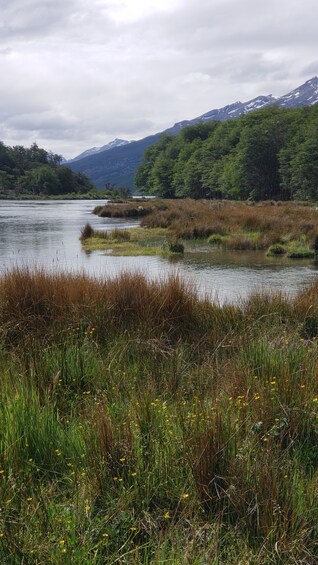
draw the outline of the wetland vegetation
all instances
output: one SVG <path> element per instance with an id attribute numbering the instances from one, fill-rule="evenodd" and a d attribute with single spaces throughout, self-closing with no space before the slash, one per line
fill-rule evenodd
<path id="1" fill-rule="evenodd" d="M 194 289 L 176 277 L 151 283 L 140 275 L 122 274 L 108 281 L 67 274 L 48 274 L 41 271 L 15 270 L 0 276 L 1 380 L 0 424 L 0 558 L 2 563 L 59 564 L 149 563 L 228 564 L 315 564 L 317 555 L 318 423 L 318 284 L 292 298 L 280 294 L 254 295 L 236 305 L 221 305 L 199 298 Z"/>
<path id="2" fill-rule="evenodd" d="M 177 200 L 164 199 L 138 202 L 130 201 L 106 204 L 95 208 L 94 213 L 102 217 L 140 218 L 140 228 L 112 232 L 83 229 L 81 237 L 85 249 L 105 249 L 115 254 L 132 255 L 144 254 L 149 255 L 169 252 L 176 245 L 182 245 L 185 251 L 191 251 L 191 243 L 195 240 L 206 246 L 214 246 L 234 250 L 262 250 L 269 255 L 286 256 L 292 258 L 314 258 L 317 250 L 318 220 L 318 211 L 316 206 L 301 202 L 262 202 L 258 203 L 183 199 Z"/>

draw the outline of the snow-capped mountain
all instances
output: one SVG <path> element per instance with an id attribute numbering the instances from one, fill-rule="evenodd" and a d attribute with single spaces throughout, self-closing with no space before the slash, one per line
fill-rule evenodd
<path id="1" fill-rule="evenodd" d="M 316 76 L 309 80 L 299 87 L 295 89 L 289 93 L 277 99 L 278 104 L 282 107 L 289 108 L 295 107 L 303 105 L 315 105 L 318 101 L 318 77 Z"/>
<path id="2" fill-rule="evenodd" d="M 101 147 L 94 147 L 86 150 L 77 156 L 67 162 L 73 162 L 89 156 L 97 154 L 104 151 L 107 151 L 114 148 L 129 144 L 131 142 L 130 141 L 117 138 L 116 139 Z"/>
<path id="3" fill-rule="evenodd" d="M 186 126 L 193 125 L 201 121 L 212 121 L 210 120 L 224 121 L 229 119 L 233 119 L 257 109 L 267 106 L 276 102 L 276 99 L 270 95 L 268 96 L 260 96 L 258 97 L 243 103 L 239 101 L 219 109 L 214 109 L 192 120 L 186 120 L 177 123 L 171 128 L 165 131 L 165 133 L 176 134 Z"/>
<path id="4" fill-rule="evenodd" d="M 287 108 L 291 108 L 304 105 L 315 105 L 318 101 L 318 77 L 315 76 L 299 87 L 285 95 L 277 98 L 271 95 L 265 96 L 259 96 L 246 102 L 236 102 L 218 109 L 214 109 L 198 117 L 191 120 L 185 120 L 177 123 L 173 126 L 165 131 L 165 133 L 176 134 L 184 127 L 195 124 L 201 121 L 208 121 L 212 120 L 223 121 L 233 119 L 264 107 L 275 104 L 281 107 Z"/>
<path id="5" fill-rule="evenodd" d="M 145 149 L 156 142 L 162 133 L 176 135 L 183 127 L 213 120 L 223 121 L 233 119 L 271 105 L 277 105 L 284 108 L 292 108 L 300 106 L 310 106 L 318 103 L 318 79 L 316 75 L 297 88 L 286 94 L 277 98 L 271 95 L 261 95 L 246 102 L 236 102 L 218 109 L 214 109 L 194 119 L 178 122 L 164 131 L 130 143 L 122 140 L 116 140 L 100 148 L 94 148 L 83 153 L 68 163 L 75 172 L 84 172 L 96 186 L 102 188 L 107 180 L 118 185 L 133 187 L 133 180 L 135 172 L 141 160 Z M 115 146 L 110 144 L 120 142 Z"/>

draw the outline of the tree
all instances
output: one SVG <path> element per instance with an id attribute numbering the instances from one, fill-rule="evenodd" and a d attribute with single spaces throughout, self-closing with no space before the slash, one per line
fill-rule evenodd
<path id="1" fill-rule="evenodd" d="M 201 123 L 185 128 L 176 136 L 162 136 L 156 144 L 147 149 L 136 175 L 136 183 L 139 188 L 143 187 L 145 192 L 163 197 L 183 197 L 204 198 L 227 197 L 238 199 L 287 199 L 291 197 L 314 199 L 318 197 L 318 167 L 317 163 L 318 141 L 318 105 L 309 108 L 285 109 L 273 106 L 243 116 L 235 120 L 224 122 Z"/>
<path id="2" fill-rule="evenodd" d="M 306 137 L 303 143 L 299 144 L 297 149 L 291 162 L 291 170 L 290 187 L 293 197 L 308 200 L 317 200 L 318 196 L 318 139 L 317 135 L 318 127 L 318 118 L 315 118 L 309 125 L 306 132 Z"/>
<path id="3" fill-rule="evenodd" d="M 157 173 L 153 171 L 157 159 L 175 139 L 173 136 L 164 134 L 159 138 L 158 142 L 146 149 L 141 163 L 135 175 L 135 186 L 140 192 L 148 194 L 156 194 L 160 195 L 161 187 L 161 167 L 160 163 L 163 159 L 162 156 L 156 166 L 157 170 Z M 164 176 L 164 171 L 162 171 L 162 172 Z"/>
<path id="4" fill-rule="evenodd" d="M 43 194 L 47 195 L 52 194 L 56 195 L 61 193 L 61 187 L 57 172 L 47 165 L 42 165 L 44 166 L 39 166 L 27 172 L 22 180 L 22 189 L 26 190 L 26 191 L 36 195 Z"/>

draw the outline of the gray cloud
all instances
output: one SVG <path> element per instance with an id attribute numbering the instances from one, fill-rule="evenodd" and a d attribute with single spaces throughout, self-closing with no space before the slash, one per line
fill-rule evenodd
<path id="1" fill-rule="evenodd" d="M 184 118 L 190 118 L 239 99 L 246 100 L 260 94 L 281 95 L 318 72 L 318 64 L 315 59 L 317 0 L 268 0 L 262 4 L 248 0 L 200 0 L 199 4 L 190 0 L 163 0 L 159 4 L 153 0 L 119 0 L 10 0 L 0 0 L 1 17 L 0 28 L 0 133 L 5 144 L 31 143 L 35 138 L 39 144 L 70 157 L 91 146 L 102 145 L 114 137 L 139 138 L 163 129 Z"/>

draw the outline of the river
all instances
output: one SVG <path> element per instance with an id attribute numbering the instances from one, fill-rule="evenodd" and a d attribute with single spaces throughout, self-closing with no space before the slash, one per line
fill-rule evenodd
<path id="1" fill-rule="evenodd" d="M 42 267 L 48 270 L 61 270 L 75 272 L 84 272 L 97 276 L 113 276 L 122 271 L 138 271 L 150 277 L 158 278 L 174 272 L 194 283 L 200 294 L 208 293 L 212 298 L 216 298 L 221 302 L 235 302 L 255 291 L 281 290 L 291 295 L 317 278 L 318 268 L 312 261 L 296 261 L 278 258 L 266 258 L 263 252 L 224 252 L 208 247 L 203 248 L 199 246 L 183 257 L 173 261 L 159 257 L 113 257 L 98 251 L 86 253 L 82 250 L 79 237 L 82 227 L 88 222 L 96 229 L 112 229 L 119 226 L 128 227 L 137 225 L 136 220 L 129 221 L 118 219 L 100 218 L 92 214 L 93 209 L 100 201 L 0 201 L 0 268 L 2 272 L 18 267 Z"/>

